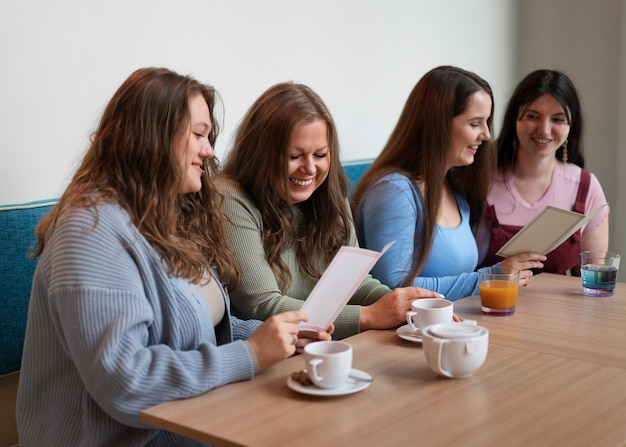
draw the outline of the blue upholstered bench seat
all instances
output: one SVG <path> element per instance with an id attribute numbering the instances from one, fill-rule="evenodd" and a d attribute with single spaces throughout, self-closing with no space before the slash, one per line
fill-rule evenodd
<path id="1" fill-rule="evenodd" d="M 16 371 L 20 369 L 21 358 L 29 299 L 30 295 L 32 279 L 37 261 L 29 255 L 35 246 L 36 239 L 34 231 L 37 224 L 46 213 L 50 211 L 56 202 L 52 200 L 25 203 L 17 205 L 8 205 L 0 206 L 0 356 L 0 375 Z"/>

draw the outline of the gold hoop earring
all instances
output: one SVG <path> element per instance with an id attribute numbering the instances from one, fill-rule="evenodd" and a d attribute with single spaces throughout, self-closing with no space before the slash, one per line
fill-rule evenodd
<path id="1" fill-rule="evenodd" d="M 568 150 L 567 148 L 568 140 L 566 139 L 563 145 L 562 150 L 563 148 L 562 155 L 562 159 L 563 163 L 567 163 L 568 161 Z"/>

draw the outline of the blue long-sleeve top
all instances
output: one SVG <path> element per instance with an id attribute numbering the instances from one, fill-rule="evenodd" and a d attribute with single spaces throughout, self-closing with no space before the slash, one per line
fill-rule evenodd
<path id="1" fill-rule="evenodd" d="M 396 241 L 378 261 L 371 272 L 373 276 L 391 288 L 400 286 L 409 272 L 420 249 L 421 236 L 424 229 L 424 198 L 414 182 L 404 175 L 397 173 L 384 176 L 367 189 L 355 211 L 355 224 L 360 246 L 369 249 L 380 251 L 389 241 Z M 431 249 L 423 268 L 417 277 L 413 279 L 412 285 L 436 291 L 444 295 L 448 300 L 455 300 L 478 293 L 478 275 L 475 271 L 478 259 L 478 249 L 469 223 L 470 213 L 469 205 L 462 195 L 455 194 L 461 217 L 461 224 L 454 229 L 436 225 Z"/>

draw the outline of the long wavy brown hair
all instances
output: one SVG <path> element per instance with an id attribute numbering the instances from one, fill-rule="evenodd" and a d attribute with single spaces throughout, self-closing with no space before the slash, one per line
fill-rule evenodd
<path id="1" fill-rule="evenodd" d="M 397 123 L 384 148 L 356 186 L 351 197 L 351 205 L 354 213 L 367 188 L 385 175 L 394 172 L 400 172 L 414 181 L 416 189 L 419 181 L 424 183 L 424 228 L 421 239 L 414 245 L 421 248 L 416 252 L 411 271 L 403 281 L 404 286 L 409 286 L 421 270 L 429 254 L 444 187 L 447 181 L 453 191 L 464 196 L 470 205 L 470 225 L 477 225 L 483 213 L 484 205 L 496 163 L 494 144 L 486 140 L 482 143 L 471 165 L 453 168 L 445 173 L 445 165 L 452 134 L 452 124 L 454 117 L 461 115 L 466 109 L 471 96 L 481 90 L 489 94 L 492 102 L 491 113 L 487 123 L 491 132 L 493 117 L 493 95 L 490 85 L 476 74 L 454 66 L 439 66 L 426 73 L 417 83 L 411 92 Z"/>
<path id="2" fill-rule="evenodd" d="M 267 260 L 284 291 L 289 288 L 292 276 L 288 267 L 280 255 L 295 245 L 298 265 L 302 273 L 313 280 L 320 279 L 324 265 L 329 263 L 341 246 L 348 244 L 350 235 L 351 219 L 350 211 L 346 204 L 347 180 L 340 163 L 338 138 L 333 118 L 321 98 L 307 86 L 290 82 L 273 85 L 261 95 L 246 113 L 235 134 L 233 148 L 226 157 L 222 173 L 227 177 L 236 180 L 251 197 L 262 215 L 264 248 Z M 330 166 L 327 178 L 308 200 L 293 206 L 286 201 L 288 186 L 288 164 L 291 139 L 295 129 L 300 125 L 319 119 L 326 121 L 328 132 Z"/>
<path id="3" fill-rule="evenodd" d="M 209 109 L 212 126 L 208 139 L 213 146 L 220 130 L 214 113 L 219 99 L 214 88 L 164 68 L 143 68 L 132 73 L 118 89 L 106 107 L 97 129 L 91 136 L 91 143 L 76 173 L 54 209 L 37 227 L 38 247 L 36 256 L 41 254 L 59 219 L 72 207 L 94 207 L 96 214 L 94 228 L 97 224 L 97 203 L 119 203 L 128 213 L 141 234 L 167 262 L 170 274 L 185 277 L 198 284 L 205 276 L 208 268 L 213 267 L 229 288 L 237 288 L 241 275 L 236 256 L 228 244 L 224 226 L 225 220 L 221 205 L 222 197 L 214 187 L 213 178 L 218 170 L 218 162 L 214 158 L 205 160 L 201 191 L 194 193 L 182 194 L 176 193 L 184 175 L 179 165 L 179 152 L 190 124 L 189 100 L 199 94 L 206 100 Z"/>

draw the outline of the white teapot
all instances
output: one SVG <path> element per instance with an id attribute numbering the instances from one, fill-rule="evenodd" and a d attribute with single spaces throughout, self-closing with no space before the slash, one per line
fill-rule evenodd
<path id="1" fill-rule="evenodd" d="M 465 378 L 471 376 L 485 361 L 488 351 L 489 331 L 484 327 L 478 326 L 473 322 L 463 323 L 448 322 L 428 326 L 422 330 L 423 350 L 426 360 L 430 368 L 439 375 L 452 378 Z"/>

